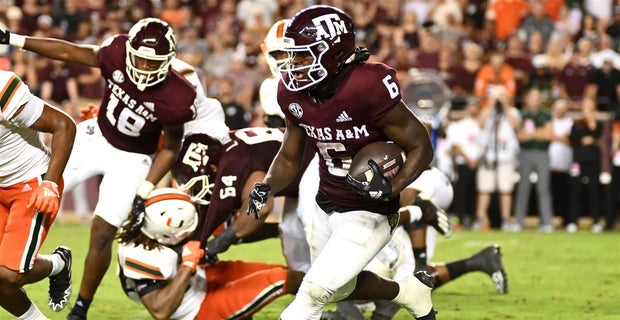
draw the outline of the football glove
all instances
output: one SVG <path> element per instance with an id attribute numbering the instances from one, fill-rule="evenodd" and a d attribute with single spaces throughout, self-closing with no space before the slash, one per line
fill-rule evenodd
<path id="1" fill-rule="evenodd" d="M 435 204 L 430 196 L 425 193 L 419 193 L 415 200 L 413 204 L 417 206 L 421 209 L 422 213 L 422 220 L 427 224 L 431 226 L 438 231 L 438 232 L 446 237 L 451 236 L 452 228 L 448 214 L 442 209 Z"/>
<path id="2" fill-rule="evenodd" d="M 85 107 L 81 108 L 79 111 L 79 117 L 84 120 L 92 119 L 93 118 L 97 117 L 99 109 L 99 107 L 94 104 L 90 103 Z"/>
<path id="3" fill-rule="evenodd" d="M 368 198 L 384 200 L 389 200 L 392 192 L 392 186 L 388 179 L 383 176 L 380 171 L 378 165 L 374 160 L 371 159 L 367 161 L 372 173 L 372 177 L 370 181 L 363 182 L 356 179 L 349 174 L 347 174 L 346 179 L 347 184 L 355 191 L 361 195 Z"/>
<path id="4" fill-rule="evenodd" d="M 43 180 L 39 185 L 33 192 L 26 207 L 29 208 L 34 207 L 37 211 L 43 214 L 49 214 L 51 215 L 56 214 L 59 208 L 59 204 L 60 200 L 58 186 L 55 182 L 47 180 Z"/>
<path id="5" fill-rule="evenodd" d="M 8 45 L 10 40 L 10 33 L 9 31 L 2 28 L 0 28 L 0 44 L 3 44 Z"/>
<path id="6" fill-rule="evenodd" d="M 255 218 L 260 219 L 259 212 L 266 204 L 271 194 L 271 188 L 269 184 L 258 182 L 260 183 L 256 183 L 250 193 L 247 214 L 254 214 Z"/>
<path id="7" fill-rule="evenodd" d="M 240 239 L 236 236 L 234 232 L 232 227 L 228 227 L 211 240 L 207 242 L 206 248 L 207 250 L 207 255 L 216 255 L 223 252 L 227 251 L 232 244 L 238 243 Z"/>
<path id="8" fill-rule="evenodd" d="M 193 240 L 188 242 L 183 246 L 182 251 L 182 260 L 181 265 L 190 269 L 194 273 L 200 261 L 204 256 L 204 250 L 200 247 L 200 242 L 196 240 Z"/>
<path id="9" fill-rule="evenodd" d="M 132 205 L 132 209 L 130 213 L 133 218 L 133 223 L 131 226 L 131 232 L 134 233 L 138 232 L 144 224 L 145 212 L 145 200 L 137 194 L 134 198 Z"/>

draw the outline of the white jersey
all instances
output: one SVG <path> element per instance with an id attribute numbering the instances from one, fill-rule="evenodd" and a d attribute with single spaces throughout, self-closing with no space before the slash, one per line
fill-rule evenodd
<path id="1" fill-rule="evenodd" d="M 22 82 L 20 78 L 12 72 L 0 70 L 0 127 L 0 187 L 5 187 L 29 180 L 45 173 L 49 163 L 49 151 L 41 141 L 38 131 L 28 128 L 41 116 L 44 106 L 44 102 L 32 94 L 26 84 Z"/>
<path id="2" fill-rule="evenodd" d="M 163 246 L 159 249 L 150 250 L 146 250 L 142 245 L 136 246 L 132 244 L 119 244 L 118 250 L 119 264 L 119 269 L 116 273 L 122 272 L 124 279 L 121 284 L 124 290 L 131 299 L 141 304 L 141 301 L 137 292 L 142 284 L 138 281 L 138 285 L 135 284 L 137 280 L 163 280 L 169 282 L 177 275 L 179 255 L 170 248 Z M 183 300 L 175 312 L 171 315 L 171 319 L 180 319 L 187 320 L 194 319 L 198 313 L 203 300 L 206 295 L 207 289 L 207 285 L 205 273 L 203 268 L 198 267 L 190 282 L 189 288 L 185 291 Z"/>
<path id="3" fill-rule="evenodd" d="M 175 57 L 172 61 L 171 67 L 185 77 L 195 88 L 197 94 L 194 103 L 197 113 L 195 119 L 185 123 L 184 126 L 185 136 L 196 133 L 204 133 L 216 139 L 222 143 L 228 142 L 230 138 L 228 134 L 229 129 L 225 123 L 225 115 L 221 103 L 217 100 L 212 98 L 208 98 L 198 77 L 193 67 L 189 64 Z"/>
<path id="4" fill-rule="evenodd" d="M 435 204 L 444 210 L 447 210 L 451 204 L 453 199 L 453 189 L 449 177 L 436 167 L 433 167 L 422 172 L 419 177 L 410 184 L 407 188 L 411 188 L 429 195 Z"/>
<path id="5" fill-rule="evenodd" d="M 260 102 L 264 112 L 267 115 L 271 115 L 280 116 L 283 120 L 285 117 L 281 110 L 277 101 L 277 91 L 278 85 L 280 78 L 273 77 L 269 77 L 264 80 L 261 85 L 259 91 Z"/>

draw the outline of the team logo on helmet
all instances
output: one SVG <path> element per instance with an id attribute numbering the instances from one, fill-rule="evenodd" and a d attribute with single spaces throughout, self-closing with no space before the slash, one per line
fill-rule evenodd
<path id="1" fill-rule="evenodd" d="M 350 32 L 347 28 L 344 20 L 342 20 L 338 14 L 332 13 L 334 14 L 328 14 L 312 19 L 313 22 L 317 29 L 316 36 L 316 42 L 324 39 L 331 39 L 339 35 L 344 34 Z"/>
<path id="2" fill-rule="evenodd" d="M 303 110 L 301 106 L 297 103 L 291 103 L 288 108 L 292 115 L 296 117 L 297 118 L 301 118 L 303 115 Z"/>

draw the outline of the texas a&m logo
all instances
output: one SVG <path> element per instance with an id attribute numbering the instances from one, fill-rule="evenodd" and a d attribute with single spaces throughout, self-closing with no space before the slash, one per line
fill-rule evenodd
<path id="1" fill-rule="evenodd" d="M 316 42 L 324 39 L 331 39 L 339 35 L 344 34 L 350 32 L 345 25 L 345 21 L 340 19 L 338 14 L 333 13 L 331 14 L 326 14 L 313 19 L 312 20 L 317 29 L 316 38 Z"/>

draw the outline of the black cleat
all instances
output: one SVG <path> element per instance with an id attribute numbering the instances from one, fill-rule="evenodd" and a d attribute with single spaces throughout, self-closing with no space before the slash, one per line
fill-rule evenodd
<path id="1" fill-rule="evenodd" d="M 78 306 L 74 306 L 74 307 L 68 315 L 67 314 L 66 320 L 87 320 L 86 315 L 81 312 L 79 307 Z"/>
<path id="2" fill-rule="evenodd" d="M 72 262 L 72 254 L 70 248 L 63 246 L 58 246 L 52 254 L 58 254 L 65 263 L 64 268 L 56 275 L 49 277 L 49 290 L 48 305 L 51 310 L 55 312 L 58 312 L 62 310 L 68 305 L 72 290 L 71 270 Z"/>
<path id="3" fill-rule="evenodd" d="M 473 260 L 477 260 L 476 263 L 480 265 L 483 271 L 489 275 L 493 281 L 498 292 L 499 293 L 504 294 L 508 293 L 508 279 L 502 263 L 502 256 L 499 244 L 495 244 L 482 250 L 470 258 Z"/>
<path id="4" fill-rule="evenodd" d="M 430 196 L 424 193 L 419 193 L 414 203 L 413 204 L 421 208 L 422 214 L 422 220 L 426 223 L 431 226 L 435 229 L 441 234 L 445 237 L 450 237 L 452 232 L 452 226 L 448 214 L 442 209 L 435 204 L 430 197 Z"/>

